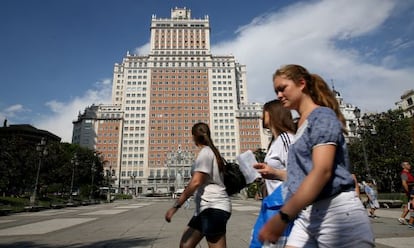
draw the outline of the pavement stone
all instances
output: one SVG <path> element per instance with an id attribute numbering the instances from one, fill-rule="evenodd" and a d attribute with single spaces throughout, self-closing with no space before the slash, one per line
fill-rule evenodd
<path id="1" fill-rule="evenodd" d="M 397 219 L 400 215 L 402 210 L 399 207 L 394 209 L 378 209 L 376 212 L 378 219 L 371 220 L 376 240 L 376 247 L 383 248 L 401 248 L 414 247 L 414 228 L 410 228 L 406 225 L 402 225 L 398 223 Z M 229 248 L 249 247 L 251 230 L 256 220 L 260 207 L 261 202 L 250 199 L 244 200 L 232 199 L 233 210 L 232 215 L 227 226 L 227 244 Z M 160 233 L 169 234 L 169 239 L 158 238 L 149 247 L 153 248 L 170 247 L 177 247 L 182 233 L 193 213 L 193 208 L 189 209 L 180 209 L 173 218 L 172 222 L 165 225 L 159 230 Z M 208 246 L 204 238 L 197 248 L 207 248 Z"/>

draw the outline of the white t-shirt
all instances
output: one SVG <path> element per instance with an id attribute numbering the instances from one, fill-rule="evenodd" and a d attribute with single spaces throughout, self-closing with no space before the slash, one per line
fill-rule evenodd
<path id="1" fill-rule="evenodd" d="M 223 181 L 222 173 L 219 173 L 219 170 L 216 158 L 213 152 L 209 146 L 204 146 L 200 151 L 193 165 L 192 172 L 202 172 L 208 175 L 210 177 L 204 185 L 200 185 L 195 194 L 195 198 L 194 198 L 196 207 L 194 215 L 198 215 L 200 213 L 204 210 L 208 208 L 220 209 L 231 213 L 231 204 L 229 196 L 227 195 Z"/>
<path id="2" fill-rule="evenodd" d="M 286 167 L 288 155 L 288 151 L 290 144 L 292 144 L 294 140 L 294 135 L 286 132 L 284 132 L 278 136 L 275 140 L 273 140 L 264 160 L 265 163 L 274 168 L 279 169 L 286 170 Z M 283 181 L 277 180 L 272 180 L 266 179 L 265 181 L 268 194 L 270 195 L 275 189 L 281 185 Z"/>

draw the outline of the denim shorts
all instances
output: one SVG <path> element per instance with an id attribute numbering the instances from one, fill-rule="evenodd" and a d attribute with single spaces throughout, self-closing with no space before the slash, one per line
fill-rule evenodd
<path id="1" fill-rule="evenodd" d="M 231 213 L 218 209 L 209 208 L 204 210 L 198 215 L 193 217 L 187 225 L 192 228 L 201 232 L 205 237 L 209 238 L 209 237 L 213 238 L 222 235 L 226 233 L 226 225 L 231 215 Z"/>

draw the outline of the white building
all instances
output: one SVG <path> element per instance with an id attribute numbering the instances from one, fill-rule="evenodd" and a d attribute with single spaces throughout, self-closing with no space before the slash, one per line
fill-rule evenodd
<path id="1" fill-rule="evenodd" d="M 394 104 L 398 107 L 396 108 L 403 110 L 405 118 L 406 117 L 413 117 L 414 115 L 414 90 L 412 89 L 407 91 L 401 96 L 400 101 L 399 101 Z"/>

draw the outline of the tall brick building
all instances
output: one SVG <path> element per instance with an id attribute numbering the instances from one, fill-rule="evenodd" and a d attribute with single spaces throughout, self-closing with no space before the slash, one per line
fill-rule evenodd
<path id="1" fill-rule="evenodd" d="M 151 27 L 150 50 L 148 55 L 139 55 L 127 53 L 122 62 L 114 65 L 113 78 L 112 104 L 123 111 L 123 123 L 120 131 L 119 148 L 120 154 L 115 177 L 119 188 L 133 193 L 170 192 L 183 187 L 189 181 L 191 165 L 197 150 L 192 141 L 191 128 L 196 122 L 207 122 L 210 126 L 214 142 L 224 157 L 229 160 L 235 159 L 236 155 L 248 148 L 264 148 L 259 114 L 242 115 L 236 111 L 249 109 L 243 106 L 247 105 L 246 67 L 238 63 L 233 55 L 212 55 L 210 48 L 210 30 L 209 17 L 191 18 L 191 10 L 184 8 L 173 8 L 170 18 L 159 18 L 152 16 Z M 241 138 L 240 134 L 249 134 L 250 137 Z M 255 132 L 243 129 L 259 128 Z M 241 121 L 248 124 L 240 126 Z M 252 112 L 257 113 L 256 107 Z"/>

